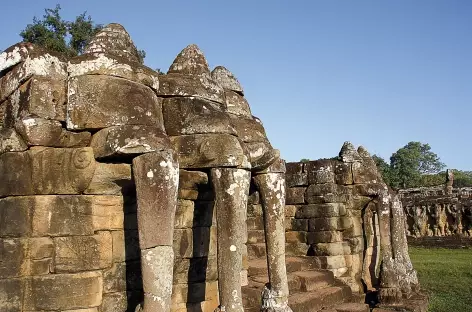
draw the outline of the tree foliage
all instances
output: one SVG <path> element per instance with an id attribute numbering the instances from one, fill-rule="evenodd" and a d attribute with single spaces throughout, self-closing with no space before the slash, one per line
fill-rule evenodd
<path id="1" fill-rule="evenodd" d="M 24 42 L 30 42 L 51 50 L 63 53 L 69 56 L 75 56 L 82 53 L 85 46 L 90 40 L 103 26 L 93 22 L 90 16 L 86 16 L 86 12 L 76 17 L 75 21 L 71 22 L 63 20 L 60 14 L 61 8 L 59 4 L 53 9 L 45 9 L 45 13 L 43 19 L 33 18 L 33 23 L 28 25 L 20 34 Z"/>
<path id="2" fill-rule="evenodd" d="M 454 177 L 453 186 L 456 187 L 468 187 L 472 186 L 472 171 L 467 171 L 453 170 Z"/>
<path id="3" fill-rule="evenodd" d="M 390 186 L 394 188 L 403 188 L 438 185 L 444 183 L 445 179 L 445 172 L 441 172 L 445 165 L 435 153 L 431 151 L 429 144 L 424 144 L 420 142 L 410 142 L 391 155 L 389 165 L 385 160 L 375 154 L 373 158 L 385 182 Z"/>
<path id="4" fill-rule="evenodd" d="M 24 30 L 20 34 L 24 42 L 30 42 L 38 45 L 50 50 L 59 52 L 71 57 L 82 54 L 87 43 L 92 39 L 95 34 L 104 27 L 100 24 L 96 24 L 89 15 L 85 12 L 77 16 L 74 21 L 66 21 L 60 15 L 61 6 L 58 3 L 54 9 L 46 9 L 42 19 L 34 17 L 32 24 L 28 24 Z M 141 63 L 143 62 L 146 54 L 142 49 L 138 51 Z"/>
<path id="5" fill-rule="evenodd" d="M 393 153 L 390 159 L 390 166 L 395 178 L 393 182 L 394 186 L 404 188 L 421 186 L 421 180 L 423 175 L 431 174 L 435 174 L 441 171 L 445 166 L 445 164 L 441 162 L 437 154 L 431 151 L 429 144 L 424 144 L 420 142 L 409 142 L 408 144 L 398 150 L 397 152 Z"/>
<path id="6" fill-rule="evenodd" d="M 377 155 L 373 155 L 372 157 L 385 183 L 390 186 L 393 186 L 393 180 L 392 171 L 389 164 L 381 157 Z"/>

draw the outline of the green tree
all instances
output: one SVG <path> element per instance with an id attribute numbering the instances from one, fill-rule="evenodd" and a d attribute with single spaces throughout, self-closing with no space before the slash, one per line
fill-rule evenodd
<path id="1" fill-rule="evenodd" d="M 381 157 L 377 155 L 373 154 L 372 158 L 376 164 L 377 168 L 379 171 L 383 179 L 386 184 L 392 187 L 394 183 L 393 182 L 394 180 L 391 168 L 389 164 Z"/>
<path id="2" fill-rule="evenodd" d="M 408 144 L 401 148 L 390 157 L 390 168 L 392 175 L 392 186 L 401 188 L 416 187 L 421 186 L 422 178 L 423 175 L 432 174 L 436 174 L 444 168 L 445 164 L 441 162 L 437 154 L 431 151 L 429 144 L 424 144 L 420 142 L 409 142 Z"/>
<path id="3" fill-rule="evenodd" d="M 435 174 L 425 174 L 421 175 L 420 181 L 418 186 L 422 186 L 426 187 L 444 185 L 446 181 L 446 173 L 447 172 L 443 171 Z"/>
<path id="4" fill-rule="evenodd" d="M 59 4 L 53 9 L 45 9 L 45 13 L 43 19 L 33 18 L 33 23 L 28 25 L 20 34 L 24 42 L 30 42 L 46 48 L 46 49 L 63 53 L 69 56 L 75 56 L 82 53 L 85 46 L 90 40 L 102 27 L 93 23 L 90 16 L 86 16 L 86 12 L 76 17 L 75 21 L 72 22 L 64 21 L 60 15 L 61 8 Z"/>
<path id="5" fill-rule="evenodd" d="M 472 171 L 467 171 L 453 170 L 454 177 L 453 186 L 456 187 L 468 187 L 472 186 Z"/>
<path id="6" fill-rule="evenodd" d="M 95 24 L 89 15 L 85 12 L 75 18 L 73 22 L 64 20 L 60 15 L 61 6 L 58 3 L 54 9 L 46 9 L 42 20 L 34 16 L 32 24 L 28 24 L 24 30 L 20 34 L 24 42 L 30 42 L 46 48 L 46 49 L 63 53 L 70 57 L 82 54 L 86 45 L 103 26 L 100 24 Z M 138 51 L 141 63 L 143 63 L 146 53 L 142 50 Z"/>
<path id="7" fill-rule="evenodd" d="M 299 161 L 301 162 L 308 162 L 311 160 L 304 158 Z"/>

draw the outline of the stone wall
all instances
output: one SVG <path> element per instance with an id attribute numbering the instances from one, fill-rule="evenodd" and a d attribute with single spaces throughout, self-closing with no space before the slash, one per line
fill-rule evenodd
<path id="1" fill-rule="evenodd" d="M 403 189 L 399 191 L 399 195 L 402 201 L 405 212 L 408 218 L 407 225 L 407 230 L 409 235 L 417 237 L 432 236 L 444 236 L 457 235 L 472 236 L 472 188 L 468 187 L 460 188 L 452 188 L 452 183 L 446 183 L 444 185 L 429 187 Z"/>
<path id="2" fill-rule="evenodd" d="M 216 212 L 213 208 L 214 195 L 210 186 L 207 173 L 202 171 L 189 171 L 180 169 L 180 182 L 177 207 L 175 220 L 174 241 L 173 245 L 175 258 L 174 263 L 174 285 L 172 291 L 172 310 L 177 311 L 184 311 L 188 309 L 198 311 L 200 306 L 202 311 L 214 311 L 218 305 L 218 277 L 216 252 L 217 248 L 216 225 Z"/>
<path id="3" fill-rule="evenodd" d="M 364 285 L 370 290 L 377 286 L 379 263 L 366 263 L 370 258 L 374 258 L 378 253 L 379 230 L 376 212 L 371 206 L 375 206 L 376 196 L 370 196 L 362 192 L 362 187 L 369 183 L 376 183 L 373 176 L 370 181 L 366 179 L 366 167 L 356 165 L 353 172 L 352 164 L 341 160 L 330 160 L 326 159 L 300 163 L 288 163 L 287 168 L 286 231 L 287 242 L 294 246 L 304 243 L 307 251 L 298 248 L 302 254 L 316 257 L 319 268 L 331 270 L 336 276 L 351 286 L 352 290 L 357 292 L 364 291 Z M 366 231 L 371 236 L 363 236 Z M 364 219 L 368 227 L 364 228 Z M 366 261 L 365 272 L 363 266 Z"/>
<path id="4" fill-rule="evenodd" d="M 286 164 L 286 180 L 287 184 L 285 218 L 286 255 L 302 257 L 307 256 L 312 259 L 311 264 L 315 269 L 324 269 L 333 272 L 335 277 L 351 287 L 353 293 L 364 293 L 397 287 L 407 295 L 412 289 L 417 287 L 418 281 L 408 256 L 406 238 L 404 228 L 405 216 L 398 196 L 386 186 L 368 152 L 361 146 L 357 150 L 347 141 L 336 158 Z M 250 197 L 248 208 L 248 253 L 250 259 L 264 258 L 264 234 L 262 230 L 263 214 L 258 201 L 258 193 L 254 192 Z M 381 264 L 385 267 L 390 266 L 390 277 L 381 272 Z M 392 296 L 402 297 L 400 293 Z M 392 276 L 392 272 L 396 272 L 397 276 Z"/>

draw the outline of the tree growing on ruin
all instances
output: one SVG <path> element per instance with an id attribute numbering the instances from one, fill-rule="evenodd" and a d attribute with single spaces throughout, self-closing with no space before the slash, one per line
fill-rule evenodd
<path id="1" fill-rule="evenodd" d="M 85 12 L 77 16 L 74 21 L 67 21 L 62 18 L 60 14 L 61 8 L 59 4 L 53 9 L 46 9 L 42 19 L 34 17 L 32 23 L 27 25 L 25 29 L 20 34 L 24 42 L 30 42 L 38 45 L 50 50 L 59 52 L 71 57 L 82 54 L 86 45 L 98 31 L 102 28 L 102 24 L 96 24 L 89 15 Z M 139 50 L 140 59 L 142 64 L 145 57 L 145 51 Z"/>

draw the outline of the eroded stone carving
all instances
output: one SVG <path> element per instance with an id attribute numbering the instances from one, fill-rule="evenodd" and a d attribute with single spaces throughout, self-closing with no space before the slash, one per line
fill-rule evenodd
<path id="1" fill-rule="evenodd" d="M 341 280 L 360 291 L 363 279 L 369 290 L 379 289 L 383 302 L 396 302 L 416 290 L 417 280 L 409 259 L 404 236 L 405 216 L 397 196 L 385 187 L 367 151 L 345 143 L 338 160 L 323 160 L 302 164 L 291 164 L 285 181 L 286 166 L 278 151 L 271 146 L 261 121 L 252 114 L 240 83 L 228 69 L 220 66 L 211 71 L 201 49 L 191 44 L 177 55 L 167 74 L 159 74 L 139 63 L 138 52 L 126 30 L 120 24 L 111 24 L 104 27 L 87 46 L 83 55 L 69 59 L 27 43 L 16 44 L 0 55 L 0 108 L 3 120 L 0 138 L 0 246 L 4 258 L 0 263 L 0 291 L 7 300 L 0 300 L 0 311 L 126 311 L 135 307 L 139 311 L 211 311 L 242 312 L 250 306 L 248 291 L 255 291 L 255 305 L 263 311 L 298 311 L 316 303 L 322 309 L 325 301 L 290 293 L 288 276 L 294 265 L 299 268 L 295 275 L 296 285 L 306 293 L 316 292 L 309 279 L 325 278 L 332 284 Z M 250 264 L 254 255 L 260 255 L 266 276 L 257 282 L 264 287 L 250 288 L 254 278 L 247 275 L 262 268 Z M 307 250 L 314 255 L 313 261 L 286 259 L 286 255 Z M 458 231 L 462 220 L 457 206 L 442 208 L 453 216 Z M 333 286 L 329 291 L 347 301 L 347 290 Z M 317 268 L 330 269 L 330 273 L 313 271 Z M 285 207 L 286 201 L 301 207 Z M 446 222 L 439 217 L 438 230 Z M 294 219 L 292 224 L 287 223 L 287 215 Z M 288 231 L 301 228 L 301 234 Z M 256 231 L 247 228 L 260 224 Z"/>
<path id="2" fill-rule="evenodd" d="M 453 176 L 452 171 L 448 170 L 446 176 L 445 184 L 433 187 L 429 187 L 406 189 L 400 190 L 399 193 L 406 213 L 409 217 L 407 228 L 411 235 L 418 237 L 432 236 L 436 237 L 457 235 L 462 236 L 471 236 L 470 230 L 472 227 L 472 214 L 471 189 L 466 187 L 462 188 L 453 188 Z"/>

